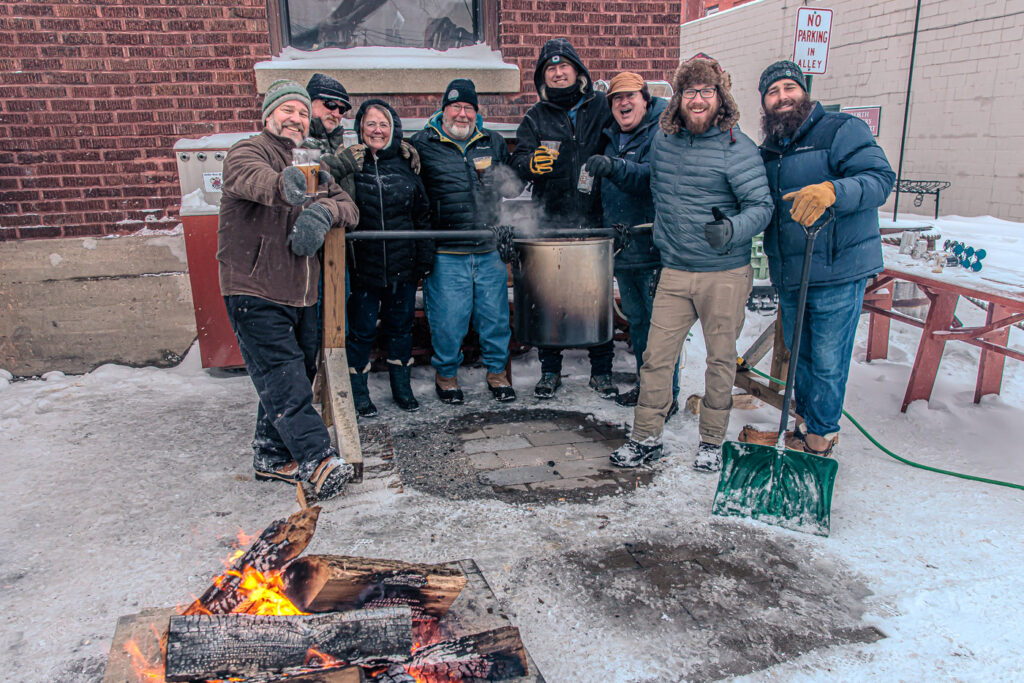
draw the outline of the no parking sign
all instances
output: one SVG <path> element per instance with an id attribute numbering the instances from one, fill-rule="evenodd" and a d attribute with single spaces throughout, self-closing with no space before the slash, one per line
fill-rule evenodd
<path id="1" fill-rule="evenodd" d="M 826 72 L 829 43 L 833 13 L 831 9 L 800 7 L 797 12 L 797 22 L 796 26 L 793 61 L 800 66 L 804 74 L 820 75 Z"/>

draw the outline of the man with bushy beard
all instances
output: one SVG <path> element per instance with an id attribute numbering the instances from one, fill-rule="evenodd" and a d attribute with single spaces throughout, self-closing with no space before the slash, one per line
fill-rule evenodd
<path id="1" fill-rule="evenodd" d="M 759 79 L 765 138 L 761 150 L 775 206 L 774 216 L 765 233 L 764 248 L 768 257 L 771 280 L 779 292 L 781 317 L 787 346 L 791 347 L 797 300 L 806 241 L 805 226 L 814 225 L 830 207 L 835 218 L 826 224 L 815 242 L 795 384 L 795 410 L 803 419 L 787 440 L 788 447 L 827 457 L 836 444 L 853 345 L 867 279 L 883 269 L 877 210 L 890 194 L 896 176 L 865 122 L 848 114 L 825 112 L 820 103 L 810 99 L 802 70 L 792 61 L 779 61 L 766 68 Z"/>
<path id="2" fill-rule="evenodd" d="M 730 91 L 731 79 L 715 60 L 701 53 L 679 65 L 672 82 L 675 93 L 659 121 L 661 132 L 653 137 L 651 152 L 651 186 L 656 212 L 652 234 L 661 255 L 662 271 L 654 302 L 647 345 L 640 371 L 640 388 L 630 440 L 610 456 L 613 465 L 632 468 L 662 456 L 662 431 L 672 403 L 672 380 L 683 344 L 692 325 L 700 319 L 707 353 L 704 396 L 699 410 L 699 443 L 693 468 L 715 472 L 721 468 L 721 447 L 728 425 L 736 367 L 736 342 L 744 322 L 746 302 L 752 287 L 751 240 L 767 226 L 773 210 L 765 173 L 755 144 L 735 126 L 740 114 Z"/>
<path id="3" fill-rule="evenodd" d="M 540 101 L 528 110 L 518 128 L 512 164 L 524 181 L 532 182 L 532 199 L 542 226 L 556 228 L 601 228 L 600 184 L 587 193 L 578 189 L 579 174 L 589 158 L 603 151 L 602 131 L 613 121 L 604 93 L 594 91 L 591 76 L 570 42 L 563 38 L 547 40 L 541 51 L 534 73 L 534 82 Z M 591 367 L 590 385 L 603 399 L 614 399 L 619 393 L 612 379 L 613 341 L 588 348 Z M 562 349 L 539 347 L 538 352 L 542 374 L 534 390 L 535 396 L 542 399 L 551 399 L 561 384 Z"/>

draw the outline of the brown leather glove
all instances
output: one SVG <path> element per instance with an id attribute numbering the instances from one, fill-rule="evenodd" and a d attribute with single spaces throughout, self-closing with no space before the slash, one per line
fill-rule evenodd
<path id="1" fill-rule="evenodd" d="M 804 226 L 811 226 L 817 221 L 827 208 L 835 204 L 836 198 L 834 186 L 829 180 L 818 184 L 810 185 L 804 187 L 798 191 L 789 193 L 781 197 L 785 201 L 792 201 L 791 215 L 794 220 Z"/>
<path id="2" fill-rule="evenodd" d="M 400 153 L 401 157 L 409 162 L 412 171 L 418 175 L 420 172 L 420 160 L 418 152 L 413 145 L 404 140 L 400 144 Z"/>

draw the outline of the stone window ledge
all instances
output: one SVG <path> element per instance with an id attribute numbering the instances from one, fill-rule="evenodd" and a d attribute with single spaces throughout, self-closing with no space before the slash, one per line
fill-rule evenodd
<path id="1" fill-rule="evenodd" d="M 272 81 L 285 78 L 305 84 L 314 73 L 324 73 L 337 79 L 353 94 L 438 94 L 455 78 L 472 78 L 480 93 L 517 93 L 520 89 L 520 71 L 517 66 L 502 62 L 500 53 L 483 44 L 454 49 L 443 52 L 422 48 L 361 47 L 346 49 L 328 49 L 307 53 L 287 47 L 278 58 L 254 64 L 257 92 L 264 93 Z"/>

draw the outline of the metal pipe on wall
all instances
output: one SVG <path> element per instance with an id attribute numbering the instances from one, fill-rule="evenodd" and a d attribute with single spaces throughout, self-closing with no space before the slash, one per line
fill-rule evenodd
<path id="1" fill-rule="evenodd" d="M 913 74 L 919 28 L 919 24 L 921 8 L 921 0 L 917 0 L 916 7 L 915 22 L 913 31 L 912 46 L 908 75 L 905 108 L 902 130 L 895 193 L 893 220 L 897 220 L 899 200 L 899 185 L 902 178 L 902 171 L 904 156 L 904 150 L 908 126 Z"/>

